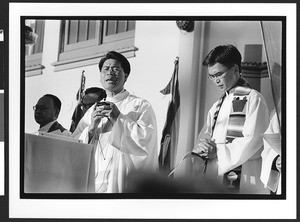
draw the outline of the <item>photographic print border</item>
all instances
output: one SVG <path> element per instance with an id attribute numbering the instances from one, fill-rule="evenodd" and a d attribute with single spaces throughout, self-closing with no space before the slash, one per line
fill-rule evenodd
<path id="1" fill-rule="evenodd" d="M 77 213 L 74 213 L 74 215 L 66 216 L 64 215 L 69 215 L 70 209 L 66 212 L 54 213 L 50 217 L 54 216 L 55 218 L 60 216 L 65 217 L 77 218 L 82 216 L 84 217 L 88 216 L 88 218 L 99 218 L 97 217 L 104 218 L 138 218 L 142 217 L 143 218 L 169 218 L 170 216 L 162 211 L 157 215 L 149 214 L 149 212 L 145 213 L 149 206 L 155 206 L 154 209 L 162 209 L 156 207 L 161 207 L 168 204 L 168 208 L 178 209 L 179 205 L 185 204 L 191 207 L 191 209 L 195 208 L 194 203 L 198 203 L 200 207 L 205 205 L 205 200 L 188 200 L 185 198 L 181 200 L 172 200 L 168 199 L 162 200 L 141 200 L 135 197 L 134 199 L 130 200 L 113 200 L 115 199 L 107 200 L 101 200 L 99 204 L 97 201 L 97 204 L 100 208 L 108 210 L 106 205 L 111 206 L 117 206 L 117 209 L 121 210 L 122 213 L 116 216 L 110 210 L 108 214 L 106 213 L 101 215 L 96 213 L 91 213 L 91 210 L 86 210 L 91 214 L 89 216 L 84 213 L 85 215 Z M 21 200 L 15 192 L 18 190 L 15 186 L 21 183 L 18 179 L 14 178 L 16 177 L 15 172 L 16 168 L 21 169 L 20 164 L 16 164 L 19 168 L 13 165 L 17 161 L 10 161 L 10 166 L 13 169 L 9 171 L 12 178 L 10 176 L 10 184 L 14 184 L 13 188 L 9 190 L 11 202 L 10 200 L 11 207 L 10 210 L 10 215 L 14 217 L 19 217 L 28 216 L 30 211 L 28 207 L 24 207 L 28 210 L 26 213 L 22 212 L 17 212 L 17 208 L 18 209 L 26 203 L 30 203 L 31 201 L 32 206 L 30 207 L 35 208 L 37 203 L 42 203 L 44 207 L 46 206 L 51 208 L 51 205 L 53 208 L 53 202 L 58 202 L 58 205 L 62 205 L 69 204 L 71 208 L 79 203 L 76 201 L 72 201 L 73 198 L 67 197 L 68 199 L 55 201 L 56 200 L 44 200 L 38 201 L 39 197 L 35 196 L 33 199 L 35 200 Z M 14 6 L 18 5 L 17 8 L 10 17 L 15 19 L 18 16 L 21 21 L 20 17 L 25 16 L 30 16 L 26 8 L 26 3 L 25 5 L 22 3 L 18 4 L 16 3 L 11 5 L 14 9 Z M 16 90 L 16 92 L 12 92 L 15 87 L 10 88 L 10 96 L 9 94 L 10 101 L 20 101 L 17 97 L 22 95 L 22 85 L 20 90 Z M 123 208 L 125 203 L 125 205 L 135 206 L 141 209 L 144 214 L 139 213 L 135 215 L 130 212 L 126 212 Z M 204 215 L 197 212 L 192 211 L 192 213 L 187 217 L 196 218 L 210 218 L 208 215 Z M 230 207 L 237 206 L 236 203 L 243 205 L 248 200 L 233 200 L 229 201 L 228 207 L 232 206 Z M 21 116 L 13 120 L 10 117 L 10 125 L 12 124 L 11 128 L 15 126 L 18 130 L 18 119 L 21 123 Z M 178 218 L 186 218 L 186 210 L 181 213 L 177 213 L 176 215 L 172 215 L 171 217 Z M 35 210 L 35 215 L 31 215 L 29 216 L 38 218 L 42 217 L 49 217 L 49 214 L 43 215 L 39 212 Z M 15 104 L 10 104 L 10 110 L 22 110 L 21 105 L 19 106 Z M 290 203 L 293 202 L 293 198 L 291 198 L 288 192 L 287 199 L 282 202 L 286 202 Z M 18 71 L 11 67 L 12 61 L 10 61 L 10 70 L 12 69 L 13 71 L 11 75 L 17 75 Z M 20 156 L 18 153 L 12 152 L 15 154 L 10 154 L 10 160 L 13 160 L 13 157 Z M 18 44 L 16 46 L 10 47 L 14 55 L 17 50 Z M 228 202 L 225 200 L 216 200 L 222 205 L 227 204 Z M 11 132 L 10 134 L 10 146 L 16 147 L 16 143 L 11 141 Z M 227 218 L 226 217 L 225 211 L 222 211 L 221 215 L 217 217 L 223 218 Z M 40 16 L 41 11 L 35 11 L 32 16 Z M 21 36 L 19 32 L 13 34 L 13 33 L 10 29 L 10 36 L 16 35 L 17 36 Z M 89 201 L 84 198 L 78 202 L 84 203 Z M 290 15 L 286 15 L 286 16 L 294 18 L 294 14 Z M 12 41 L 16 40 L 16 37 L 10 37 Z M 243 215 L 237 214 L 243 218 L 248 215 Z M 50 198 L 47 196 L 43 196 L 42 199 Z M 262 206 L 261 203 L 256 206 L 252 207 L 258 207 Z M 160 10 L 165 7 L 160 8 L 158 14 L 161 13 Z M 92 201 L 88 204 L 94 203 L 94 200 L 90 200 Z M 23 8 L 22 9 L 19 7 L 23 4 Z M 294 188 L 294 185 L 291 189 L 291 193 Z M 290 95 L 288 91 L 287 97 Z M 286 163 L 290 166 L 291 163 Z M 168 16 L 174 16 L 173 14 Z M 294 40 L 293 36 L 291 40 Z M 287 39 L 288 42 L 291 39 Z M 10 58 L 14 58 L 11 56 L 10 54 Z M 288 100 L 287 103 L 291 103 Z M 19 188 L 19 191 L 23 190 Z M 24 15 L 22 12 L 24 10 Z M 152 14 L 148 16 L 153 16 Z M 96 208 L 92 207 L 94 210 Z M 119 10 L 118 13 L 122 10 Z M 294 162 L 291 164 L 295 164 Z M 213 201 L 214 203 L 217 201 Z M 21 10 L 20 14 L 20 11 L 17 10 Z M 294 71 L 290 72 L 293 73 Z M 286 28 L 289 29 L 289 27 Z M 22 74 L 22 68 L 21 71 Z M 289 104 L 286 105 L 289 106 Z M 142 205 L 145 204 L 145 206 Z M 213 218 L 217 215 L 213 215 L 215 216 Z M 21 57 L 16 57 L 19 58 Z M 288 74 L 288 69 L 287 72 Z M 127 198 L 129 197 L 124 197 Z M 274 217 L 277 218 L 279 217 Z"/>

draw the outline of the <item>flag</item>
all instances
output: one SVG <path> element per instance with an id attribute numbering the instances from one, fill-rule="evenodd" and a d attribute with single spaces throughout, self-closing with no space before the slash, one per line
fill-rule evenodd
<path id="1" fill-rule="evenodd" d="M 171 94 L 171 99 L 168 108 L 166 120 L 163 130 L 162 135 L 160 146 L 159 161 L 159 168 L 160 172 L 167 173 L 171 172 L 175 165 L 175 158 L 177 150 L 178 141 L 178 137 L 180 116 L 180 101 L 179 84 L 178 80 L 179 58 L 177 57 L 174 63 L 174 69 L 172 77 L 169 83 L 164 89 L 160 91 L 163 95 Z"/>
<path id="2" fill-rule="evenodd" d="M 72 117 L 72 120 L 70 128 L 70 132 L 74 132 L 80 120 L 83 116 L 84 114 L 81 108 L 82 102 L 85 92 L 84 93 L 85 88 L 85 84 L 86 78 L 84 74 L 85 71 L 83 69 L 80 82 L 80 86 L 76 95 L 77 105 L 74 110 Z"/>
<path id="3" fill-rule="evenodd" d="M 69 131 L 73 133 L 75 130 L 79 122 L 83 116 L 84 114 L 81 108 L 81 104 L 79 102 L 75 108 L 73 113 L 72 118 L 70 129 Z"/>

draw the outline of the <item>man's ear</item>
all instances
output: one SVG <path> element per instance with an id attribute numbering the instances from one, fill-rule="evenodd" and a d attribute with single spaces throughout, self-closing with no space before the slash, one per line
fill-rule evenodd
<path id="1" fill-rule="evenodd" d="M 55 114 L 57 119 L 58 118 L 60 111 L 59 109 L 55 109 Z"/>
<path id="2" fill-rule="evenodd" d="M 125 73 L 125 81 L 123 82 L 126 82 L 129 75 L 130 74 Z"/>
<path id="3" fill-rule="evenodd" d="M 238 65 L 234 65 L 234 70 L 237 72 L 239 72 L 239 68 Z"/>

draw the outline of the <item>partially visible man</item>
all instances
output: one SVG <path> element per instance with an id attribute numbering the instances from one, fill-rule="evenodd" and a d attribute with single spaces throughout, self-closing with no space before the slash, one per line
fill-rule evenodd
<path id="1" fill-rule="evenodd" d="M 241 75 L 241 54 L 235 46 L 231 45 L 220 45 L 211 50 L 204 60 L 202 64 L 208 67 L 208 76 L 218 88 L 224 92 L 221 98 L 213 104 L 208 113 L 206 123 L 198 136 L 197 142 L 194 147 L 193 151 L 201 156 L 203 160 L 203 171 L 208 176 L 213 176 L 223 182 L 226 187 L 231 188 L 233 193 L 254 194 L 264 194 L 269 192 L 264 187 L 260 179 L 261 166 L 262 160 L 260 155 L 263 148 L 263 142 L 261 136 L 267 128 L 269 123 L 269 114 L 267 105 L 262 95 L 251 87 Z"/>
<path id="2" fill-rule="evenodd" d="M 35 106 L 33 107 L 34 111 L 34 117 L 36 122 L 40 125 L 39 132 L 45 132 L 60 135 L 66 136 L 70 136 L 71 132 L 66 129 L 60 124 L 57 121 L 61 108 L 61 102 L 59 98 L 51 94 L 46 94 L 40 98 Z"/>
<path id="3" fill-rule="evenodd" d="M 268 142 L 265 138 L 263 139 L 264 143 L 264 149 L 261 154 L 262 158 L 262 163 L 261 180 L 264 184 L 266 188 L 270 189 L 270 194 L 281 194 L 281 147 L 276 140 L 280 140 L 281 136 L 281 130 L 279 122 L 280 116 L 280 113 L 279 118 L 275 109 L 271 113 L 271 118 L 269 126 L 265 133 L 266 134 L 275 136 L 272 139 L 274 144 Z"/>
<path id="4" fill-rule="evenodd" d="M 104 89 L 96 87 L 90 87 L 92 88 L 88 88 L 84 91 L 84 95 L 82 99 L 78 105 L 76 107 L 72 116 L 72 121 L 71 125 L 70 130 L 72 133 L 74 132 L 80 120 L 84 115 L 87 110 L 93 105 L 98 102 L 106 98 L 106 93 Z"/>

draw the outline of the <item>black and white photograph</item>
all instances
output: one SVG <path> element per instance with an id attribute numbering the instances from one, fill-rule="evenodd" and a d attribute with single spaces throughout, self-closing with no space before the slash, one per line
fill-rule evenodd
<path id="1" fill-rule="evenodd" d="M 266 4 L 264 13 L 257 12 L 258 4 L 134 4 L 10 3 L 9 29 L 10 33 L 9 78 L 16 80 L 9 84 L 9 108 L 9 129 L 15 136 L 9 138 L 9 181 L 10 217 L 17 218 L 146 218 L 207 219 L 266 219 L 293 218 L 296 214 L 295 201 L 296 152 L 295 102 L 296 89 L 294 85 L 296 77 L 295 25 L 296 21 L 295 4 Z M 250 205 L 257 214 L 245 211 Z M 212 207 L 220 209 L 218 214 L 213 213 Z M 233 209 L 237 209 L 234 215 L 227 213 Z M 173 213 L 162 210 L 167 206 Z M 229 11 L 234 5 L 235 11 Z M 290 214 L 283 213 L 288 209 Z"/>
<path id="2" fill-rule="evenodd" d="M 75 18 L 60 20 L 25 19 L 25 106 L 25 146 L 20 148 L 24 153 L 24 193 L 86 193 L 136 193 L 183 193 L 268 194 L 272 193 L 281 195 L 281 135 L 282 59 L 285 19 L 273 17 L 274 21 L 249 20 L 201 20 L 189 16 L 184 20 L 121 20 L 122 18 L 91 18 L 87 20 Z M 186 50 L 187 42 L 179 42 L 180 35 L 190 38 L 194 34 L 194 46 Z M 194 155 L 175 169 L 176 164 L 186 153 Z M 153 50 L 147 47 L 153 38 L 161 40 L 155 43 L 157 49 Z M 172 96 L 167 111 L 165 105 L 168 94 Z M 198 59 L 203 60 L 202 64 L 191 64 Z M 164 90 L 162 84 L 167 85 L 169 76 L 170 84 Z M 172 59 L 176 61 L 172 72 Z M 276 166 L 272 171 L 272 163 Z M 189 124 L 185 126 L 181 121 Z"/>

